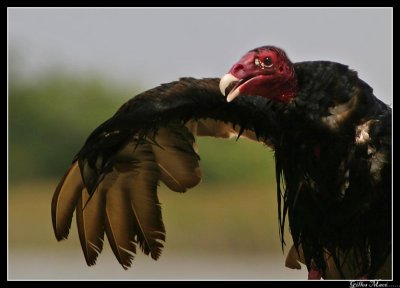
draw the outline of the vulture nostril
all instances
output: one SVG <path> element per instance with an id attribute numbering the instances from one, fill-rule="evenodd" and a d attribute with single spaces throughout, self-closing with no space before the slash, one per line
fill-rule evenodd
<path id="1" fill-rule="evenodd" d="M 240 72 L 238 71 L 243 70 L 244 66 L 241 64 L 237 64 L 232 68 L 232 72 L 235 73 Z"/>

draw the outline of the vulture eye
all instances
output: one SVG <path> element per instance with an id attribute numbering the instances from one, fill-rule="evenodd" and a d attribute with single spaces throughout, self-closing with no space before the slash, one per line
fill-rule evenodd
<path id="1" fill-rule="evenodd" d="M 273 65 L 271 57 L 265 57 L 263 61 L 263 64 L 267 67 L 272 67 Z"/>
<path id="2" fill-rule="evenodd" d="M 273 65 L 271 57 L 265 57 L 261 63 L 260 59 L 256 58 L 255 59 L 255 64 L 262 69 L 269 68 L 271 68 Z"/>

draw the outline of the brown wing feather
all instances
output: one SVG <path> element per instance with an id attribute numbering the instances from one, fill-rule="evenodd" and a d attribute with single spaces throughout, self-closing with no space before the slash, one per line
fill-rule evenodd
<path id="1" fill-rule="evenodd" d="M 285 263 L 285 266 L 292 269 L 301 269 L 301 267 L 300 263 L 306 264 L 305 263 L 305 261 L 301 245 L 299 246 L 299 250 L 297 251 L 295 247 L 295 245 L 292 245 L 287 255 Z"/>
<path id="2" fill-rule="evenodd" d="M 96 190 L 89 202 L 89 194 L 86 189 L 83 189 L 78 201 L 76 209 L 76 217 L 79 236 L 82 248 L 87 264 L 90 266 L 95 264 L 98 254 L 102 251 L 104 236 L 104 225 L 105 203 L 104 191 L 100 185 L 97 192 Z"/>
<path id="3" fill-rule="evenodd" d="M 161 173 L 160 179 L 172 190 L 178 192 L 184 192 L 189 188 L 196 186 L 201 181 L 201 173 L 199 165 L 199 158 L 195 151 L 194 147 L 195 141 L 194 137 L 185 126 L 174 124 L 164 127 L 163 127 L 158 130 L 155 138 L 157 145 L 152 146 L 157 163 Z"/>
<path id="4" fill-rule="evenodd" d="M 53 226 L 54 232 L 56 237 L 59 241 L 67 238 L 69 233 L 70 228 L 74 211 L 80 194 L 83 188 L 83 184 L 78 164 L 77 162 L 74 162 L 59 183 L 54 193 L 52 200 L 52 205 L 51 209 Z"/>
<path id="5" fill-rule="evenodd" d="M 151 145 L 140 145 L 135 152 L 136 164 L 135 171 L 125 175 L 124 181 L 130 192 L 130 203 L 136 220 L 138 236 L 138 241 L 145 254 L 151 254 L 152 259 L 156 259 L 160 256 L 163 245 L 161 241 L 165 241 L 165 229 L 162 220 L 161 209 L 157 194 L 157 187 L 160 174 L 157 164 L 155 160 Z"/>
<path id="6" fill-rule="evenodd" d="M 126 269 L 131 266 L 132 261 L 136 252 L 136 246 L 134 216 L 131 210 L 129 202 L 130 202 L 128 191 L 126 191 L 127 187 L 121 187 L 119 173 L 114 170 L 108 174 L 103 181 L 111 185 L 106 194 L 105 232 L 111 247 L 118 261 L 124 269 Z"/>
<path id="7" fill-rule="evenodd" d="M 236 125 L 235 128 L 232 123 L 229 123 L 209 118 L 203 118 L 205 119 L 200 119 L 196 121 L 197 125 L 196 133 L 192 134 L 199 136 L 208 136 L 220 138 L 230 138 L 237 137 L 241 129 L 240 126 Z M 256 135 L 254 131 L 247 129 L 241 132 L 241 136 L 251 140 L 259 142 Z"/>
<path id="8" fill-rule="evenodd" d="M 160 179 L 172 190 L 178 192 L 184 192 L 189 188 L 196 186 L 201 181 L 201 171 L 199 165 L 199 158 L 196 152 L 195 140 L 194 136 L 210 136 L 224 138 L 230 138 L 238 135 L 240 127 L 233 128 L 232 124 L 207 118 L 194 121 L 194 120 L 187 122 L 185 126 L 177 123 L 170 123 L 168 126 L 162 127 L 158 130 L 154 139 L 157 145 L 153 145 L 153 149 L 161 174 Z M 254 131 L 245 130 L 242 135 L 247 138 L 257 141 Z"/>
<path id="9" fill-rule="evenodd" d="M 206 119 L 202 119 L 196 122 L 198 123 L 197 130 L 197 135 L 200 136 L 210 136 L 220 138 L 229 138 L 233 137 L 237 135 L 237 130 L 236 132 L 233 128 L 231 123 L 227 123 L 208 118 Z"/>
<path id="10" fill-rule="evenodd" d="M 118 189 L 125 192 L 123 193 L 128 196 L 128 202 L 133 220 L 135 234 L 137 235 L 137 240 L 145 254 L 151 254 L 152 258 L 157 259 L 161 252 L 162 245 L 161 241 L 165 241 L 165 229 L 162 221 L 160 204 L 157 197 L 157 187 L 160 176 L 160 172 L 157 165 L 151 144 L 145 144 L 137 145 L 137 141 L 132 141 L 125 146 L 116 156 L 116 162 L 114 166 L 118 173 L 118 177 L 113 186 L 113 189 Z"/>

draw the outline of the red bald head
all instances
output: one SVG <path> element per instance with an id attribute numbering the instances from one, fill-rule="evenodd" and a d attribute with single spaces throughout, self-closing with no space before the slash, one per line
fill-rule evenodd
<path id="1" fill-rule="evenodd" d="M 228 92 L 227 101 L 230 102 L 239 95 L 256 96 L 262 96 L 274 100 L 284 102 L 289 102 L 295 97 L 297 85 L 296 76 L 294 70 L 293 65 L 282 49 L 272 46 L 264 46 L 251 50 L 246 54 L 230 69 L 228 73 L 221 78 L 220 85 L 221 92 L 225 95 L 226 89 L 233 81 L 237 84 Z"/>

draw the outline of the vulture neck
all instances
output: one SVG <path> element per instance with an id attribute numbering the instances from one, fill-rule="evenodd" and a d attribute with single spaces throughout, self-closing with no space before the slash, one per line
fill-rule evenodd
<path id="1" fill-rule="evenodd" d="M 298 87 L 297 82 L 297 77 L 295 73 L 294 68 L 292 73 L 283 79 L 281 78 L 276 79 L 276 81 L 271 81 L 264 84 L 263 90 L 266 91 L 265 95 L 267 95 L 266 97 L 272 100 L 287 103 L 291 102 L 296 96 Z"/>

